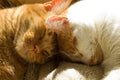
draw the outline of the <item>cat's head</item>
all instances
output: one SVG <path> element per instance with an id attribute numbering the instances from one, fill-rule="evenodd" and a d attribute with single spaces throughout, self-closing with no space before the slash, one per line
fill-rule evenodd
<path id="1" fill-rule="evenodd" d="M 55 31 L 57 35 L 57 40 L 59 48 L 59 52 L 62 56 L 64 58 L 69 58 L 69 60 L 77 62 L 82 62 L 89 65 L 93 65 L 98 63 L 102 61 L 103 58 L 102 51 L 99 45 L 95 43 L 96 44 L 91 44 L 91 40 L 87 39 L 90 37 L 87 38 L 87 33 L 89 34 L 88 32 L 84 33 L 81 33 L 85 31 L 82 30 L 78 31 L 79 29 L 71 27 L 74 26 L 78 26 L 76 25 L 71 24 L 67 18 L 66 17 L 58 16 L 53 16 L 49 18 L 47 23 L 50 27 L 51 26 L 52 29 L 55 30 Z"/>
<path id="2" fill-rule="evenodd" d="M 76 46 L 77 42 L 76 44 L 76 38 L 72 36 L 72 34 L 73 30 L 69 27 L 70 25 L 69 21 L 66 17 L 60 16 L 51 16 L 53 17 L 49 17 L 47 21 L 48 26 L 56 32 L 57 36 L 57 41 L 59 49 L 59 52 L 62 58 L 64 58 L 66 61 L 66 57 L 69 61 L 69 58 L 73 61 L 75 58 L 72 60 L 73 57 L 76 57 L 76 60 L 78 56 L 79 60 L 82 56 L 82 54 L 79 54 L 78 50 L 77 50 Z"/>
<path id="3" fill-rule="evenodd" d="M 34 29 L 29 29 L 28 31 L 23 34 L 23 36 L 18 36 L 21 37 L 17 39 L 16 49 L 19 54 L 20 55 L 25 59 L 28 61 L 32 62 L 36 62 L 41 64 L 47 61 L 48 60 L 57 53 L 56 34 L 52 31 L 50 29 L 42 28 L 32 28 Z"/>
<path id="4" fill-rule="evenodd" d="M 20 13 L 22 12 L 22 14 L 19 14 L 19 12 L 15 13 L 19 15 L 17 20 L 18 20 L 17 24 L 18 28 L 16 31 L 14 43 L 15 44 L 15 48 L 18 54 L 23 58 L 30 62 L 36 62 L 41 64 L 44 63 L 57 53 L 57 48 L 56 35 L 54 31 L 45 24 L 48 12 L 52 12 L 56 14 L 60 13 L 61 12 L 68 6 L 72 0 L 52 0 L 52 1 L 42 4 L 25 5 L 24 4 L 22 8 L 18 8 L 21 9 Z M 60 9 L 63 8 L 65 8 L 64 9 Z"/>
<path id="5" fill-rule="evenodd" d="M 44 22 L 40 22 L 43 20 L 37 16 L 35 19 L 32 19 L 33 18 L 32 16 L 31 19 L 30 19 L 26 20 L 24 20 L 25 16 L 22 20 L 22 23 L 19 25 L 21 25 L 17 32 L 15 36 L 15 42 L 14 40 L 15 46 L 15 50 L 16 48 L 17 52 L 21 57 L 30 62 L 34 62 L 42 64 L 43 63 L 44 63 L 57 53 L 56 35 L 55 32 L 45 25 Z M 35 17 L 36 15 L 33 16 Z M 29 17 L 30 18 L 30 15 Z"/>

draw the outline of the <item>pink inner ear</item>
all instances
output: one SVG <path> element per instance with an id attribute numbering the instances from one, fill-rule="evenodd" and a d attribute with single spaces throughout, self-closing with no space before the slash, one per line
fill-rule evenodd
<path id="1" fill-rule="evenodd" d="M 68 25 L 69 23 L 69 22 L 68 18 L 64 17 L 60 17 L 54 16 L 52 17 L 51 17 L 48 19 L 49 23 L 59 22 L 63 24 L 60 25 Z"/>
<path id="2" fill-rule="evenodd" d="M 62 3 L 64 0 L 53 0 L 45 3 L 45 7 L 47 11 L 51 11 L 52 9 Z"/>
<path id="3" fill-rule="evenodd" d="M 66 29 L 69 25 L 69 20 L 65 17 L 57 16 L 53 16 L 47 19 L 46 23 L 50 29 L 51 29 L 58 33 L 62 31 L 66 30 Z"/>

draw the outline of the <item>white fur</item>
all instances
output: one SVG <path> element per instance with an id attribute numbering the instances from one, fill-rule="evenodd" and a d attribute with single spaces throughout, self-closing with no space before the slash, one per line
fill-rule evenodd
<path id="1" fill-rule="evenodd" d="M 101 47 L 103 52 L 104 58 L 102 65 L 104 67 L 105 71 L 106 76 L 107 75 L 103 80 L 110 80 L 110 77 L 112 77 L 112 79 L 111 80 L 120 80 L 119 78 L 120 72 L 120 35 L 120 1 L 118 0 L 85 0 L 78 2 L 71 6 L 68 10 L 67 16 L 70 21 L 71 25 L 71 29 L 72 27 L 74 29 L 73 34 L 77 39 L 77 48 L 79 51 L 79 52 L 83 54 L 83 58 L 80 60 L 86 63 L 91 59 L 91 56 L 93 56 L 96 49 L 96 44 L 98 43 Z M 115 77 L 113 76 L 116 74 L 118 74 L 117 77 Z M 111 71 L 115 69 L 117 70 L 115 71 Z M 110 73 L 106 74 L 108 72 Z M 114 74 L 114 75 L 112 75 L 110 74 Z"/>
<path id="2" fill-rule="evenodd" d="M 42 65 L 42 66 L 39 72 L 40 72 L 39 80 L 100 80 L 102 76 L 103 72 L 102 68 L 99 66 L 90 66 L 82 64 L 73 63 L 65 62 L 61 62 L 57 68 L 53 69 L 53 65 L 56 63 L 49 63 L 49 66 L 48 64 Z M 51 72 L 50 70 L 51 68 Z"/>

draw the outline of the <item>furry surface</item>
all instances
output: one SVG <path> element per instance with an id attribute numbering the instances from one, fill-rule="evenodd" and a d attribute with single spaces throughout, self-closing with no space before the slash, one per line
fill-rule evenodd
<path id="1" fill-rule="evenodd" d="M 54 62 L 49 62 L 51 63 L 48 63 L 42 66 L 40 70 L 39 79 L 40 80 L 100 80 L 102 78 L 103 70 L 99 65 L 95 66 L 89 66 L 82 64 L 73 63 L 67 62 L 61 62 L 59 66 L 56 68 L 55 67 Z"/>
<path id="2" fill-rule="evenodd" d="M 51 50 L 53 55 L 56 50 L 56 46 L 54 50 L 53 51 L 53 47 L 49 44 L 53 44 L 52 45 L 56 43 L 54 31 L 50 30 L 45 24 L 45 21 L 47 17 L 48 14 L 49 16 L 49 13 L 54 14 L 54 12 L 61 13 L 63 9 L 67 8 L 72 0 L 54 0 L 44 4 L 35 4 L 23 5 L 15 8 L 3 9 L 0 10 L 0 51 L 0 80 L 23 80 L 25 72 L 26 74 L 28 72 L 30 75 L 29 79 L 27 80 L 33 79 L 30 77 L 37 77 L 35 76 L 31 76 L 34 73 L 36 74 L 36 68 L 39 66 L 34 65 L 30 67 L 30 66 L 28 67 L 28 62 L 31 62 L 40 63 L 36 61 L 41 61 L 40 64 L 44 63 L 48 57 L 44 57 L 49 55 L 49 59 L 51 57 L 49 51 L 51 52 Z M 29 68 L 31 68 L 31 70 L 33 70 L 33 72 L 28 71 L 29 70 L 30 70 Z M 44 41 L 47 42 L 47 44 L 44 44 Z M 49 5 L 50 5 L 50 9 L 48 10 Z M 60 8 L 58 9 L 57 7 L 59 6 Z M 33 69 L 35 69 L 35 71 L 34 71 Z M 63 3 L 62 5 L 60 4 Z M 48 51 L 45 50 L 47 49 Z M 42 60 L 37 60 L 40 59 Z M 35 67 L 33 68 L 31 67 Z"/>
<path id="3" fill-rule="evenodd" d="M 56 28 L 55 30 L 58 36 L 57 39 L 58 41 L 59 51 L 62 55 L 63 54 L 69 58 L 73 61 L 82 62 L 89 65 L 93 65 L 101 63 L 103 68 L 104 68 L 104 72 L 105 78 L 104 76 L 103 80 L 120 80 L 120 37 L 120 13 L 119 9 L 120 7 L 119 0 L 84 0 L 76 3 L 67 9 L 67 13 L 65 13 L 68 19 L 70 24 L 69 25 L 71 26 L 58 25 L 62 23 L 62 22 L 66 22 L 64 18 L 62 21 L 60 17 L 61 23 L 59 21 L 55 23 L 57 25 L 52 25 L 53 29 Z M 68 34 L 69 31 L 69 33 L 71 32 L 73 34 Z M 58 18 L 54 18 L 56 19 L 58 20 Z"/>

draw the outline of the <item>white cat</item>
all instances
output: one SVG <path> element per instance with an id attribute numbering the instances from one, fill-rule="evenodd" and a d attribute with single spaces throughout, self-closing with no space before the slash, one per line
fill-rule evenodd
<path id="1" fill-rule="evenodd" d="M 54 28 L 58 35 L 58 42 L 60 51 L 64 57 L 66 56 L 72 60 L 73 61 L 77 61 L 82 62 L 89 65 L 94 65 L 99 63 L 102 62 L 101 65 L 103 66 L 105 73 L 104 75 L 107 75 L 102 79 L 105 80 L 120 80 L 120 0 L 84 0 L 76 3 L 69 7 L 67 11 L 65 12 L 64 17 L 59 16 L 59 17 L 55 16 L 48 19 L 48 25 L 53 27 Z M 68 21 L 69 19 L 69 23 Z"/>

